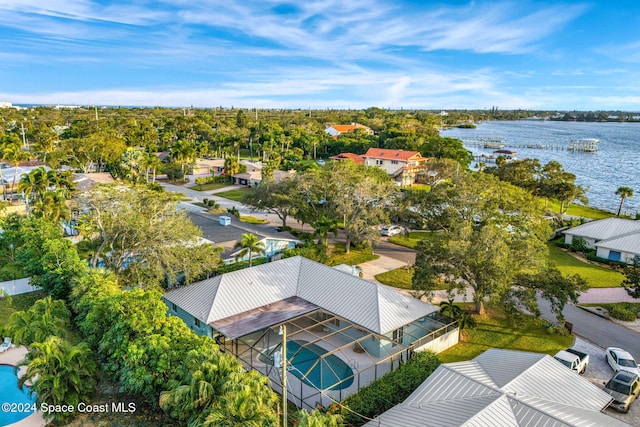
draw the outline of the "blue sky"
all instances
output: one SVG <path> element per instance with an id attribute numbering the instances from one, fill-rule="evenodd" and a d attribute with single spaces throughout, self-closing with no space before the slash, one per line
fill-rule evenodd
<path id="1" fill-rule="evenodd" d="M 56 104 L 288 108 L 363 108 L 367 107 L 445 109 L 501 108 L 640 111 L 640 1 L 502 1 L 310 0 L 300 1 L 242 0 L 149 0 L 125 1 L 63 0 L 0 0 L 0 102 Z"/>

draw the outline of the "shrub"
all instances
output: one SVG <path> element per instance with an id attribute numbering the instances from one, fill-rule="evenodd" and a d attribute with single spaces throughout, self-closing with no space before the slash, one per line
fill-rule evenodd
<path id="1" fill-rule="evenodd" d="M 590 249 L 584 239 L 576 237 L 574 237 L 570 246 L 571 250 L 578 252 L 586 252 L 590 250 Z"/>
<path id="2" fill-rule="evenodd" d="M 237 208 L 235 207 L 230 207 L 232 208 L 227 208 L 227 212 L 233 215 L 238 218 L 240 217 L 240 214 Z"/>
<path id="3" fill-rule="evenodd" d="M 636 321 L 637 317 L 636 313 L 624 307 L 617 305 L 612 305 L 609 311 L 609 315 L 614 318 L 619 320 L 626 321 Z"/>
<path id="4" fill-rule="evenodd" d="M 372 418 L 386 411 L 397 404 L 405 400 L 441 363 L 435 354 L 427 352 L 420 352 L 396 370 L 388 373 L 364 387 L 357 393 L 344 400 L 343 404 L 352 410 L 367 417 Z M 345 417 L 345 425 L 362 425 L 366 421 L 352 412 L 348 412 Z"/>

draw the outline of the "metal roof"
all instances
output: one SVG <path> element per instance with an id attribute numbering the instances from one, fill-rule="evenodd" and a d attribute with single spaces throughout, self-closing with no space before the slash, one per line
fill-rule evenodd
<path id="1" fill-rule="evenodd" d="M 568 234 L 576 236 L 591 238 L 598 240 L 605 240 L 628 233 L 640 231 L 640 221 L 618 218 L 608 218 L 600 220 L 593 221 L 580 225 L 564 231 L 564 234 Z"/>
<path id="2" fill-rule="evenodd" d="M 538 426 L 551 427 L 629 427 L 629 425 L 600 412 L 611 402 L 611 397 L 589 381 L 577 375 L 548 355 L 497 349 L 491 349 L 471 361 L 443 364 L 404 401 L 365 426 L 400 427 L 438 426 L 483 427 L 505 426 L 524 427 Z"/>
<path id="3" fill-rule="evenodd" d="M 623 252 L 627 252 L 640 255 L 640 230 L 635 232 L 598 242 L 594 245 L 597 247 L 601 247 L 618 251 Z"/>
<path id="4" fill-rule="evenodd" d="M 405 295 L 391 288 L 370 282 L 303 257 L 297 256 L 225 274 L 197 283 L 168 291 L 163 297 L 208 324 L 295 296 L 378 334 L 383 335 L 439 310 L 434 306 Z"/>

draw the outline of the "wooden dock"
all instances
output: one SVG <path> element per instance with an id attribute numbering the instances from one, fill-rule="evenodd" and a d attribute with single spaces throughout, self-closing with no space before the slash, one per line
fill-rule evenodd
<path id="1" fill-rule="evenodd" d="M 510 143 L 501 138 L 480 138 L 477 140 L 464 142 L 464 145 L 478 147 L 495 149 L 510 148 L 516 148 L 537 149 L 546 150 L 565 151 L 588 152 L 594 152 L 598 151 L 599 139 L 579 139 L 571 140 L 568 145 L 558 144 L 524 144 Z"/>

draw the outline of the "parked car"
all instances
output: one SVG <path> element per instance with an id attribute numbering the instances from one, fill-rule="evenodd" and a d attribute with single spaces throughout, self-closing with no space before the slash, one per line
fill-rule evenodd
<path id="1" fill-rule="evenodd" d="M 401 226 L 393 225 L 389 225 L 391 226 L 386 226 L 381 229 L 380 234 L 383 236 L 393 236 L 401 234 L 404 230 Z"/>
<path id="2" fill-rule="evenodd" d="M 630 372 L 640 376 L 640 370 L 637 363 L 634 359 L 632 355 L 626 351 L 622 349 L 614 347 L 606 348 L 606 355 L 607 361 L 613 370 L 617 372 L 622 370 Z"/>
<path id="3" fill-rule="evenodd" d="M 554 357 L 554 358 L 562 363 L 570 369 L 580 374 L 584 373 L 589 362 L 589 355 L 583 352 L 570 348 L 568 349 L 559 351 Z"/>
<path id="4" fill-rule="evenodd" d="M 611 395 L 613 398 L 613 402 L 609 405 L 617 411 L 627 413 L 632 402 L 637 399 L 637 398 L 640 393 L 640 379 L 637 374 L 625 371 L 617 371 L 614 375 L 605 385 L 604 391 Z"/>

